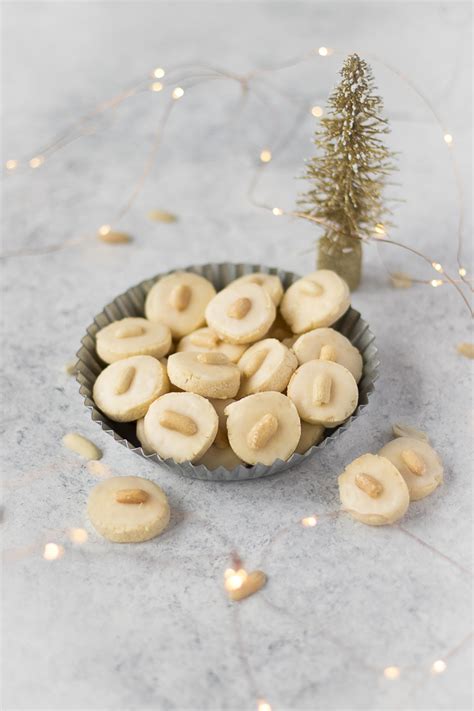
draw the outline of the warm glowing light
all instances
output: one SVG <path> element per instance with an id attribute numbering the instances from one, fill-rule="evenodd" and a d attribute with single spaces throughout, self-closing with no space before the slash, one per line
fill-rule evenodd
<path id="1" fill-rule="evenodd" d="M 466 276 L 467 272 L 467 271 L 464 267 L 460 267 L 458 271 L 459 275 L 462 277 Z"/>
<path id="2" fill-rule="evenodd" d="M 275 207 L 272 210 L 273 215 L 278 216 L 279 216 L 283 215 L 283 211 L 281 208 Z"/>
<path id="3" fill-rule="evenodd" d="M 448 145 L 452 143 L 453 141 L 453 137 L 451 134 L 447 133 L 445 134 L 444 135 L 444 140 Z"/>
<path id="4" fill-rule="evenodd" d="M 444 281 L 440 280 L 434 279 L 430 281 L 430 285 L 435 288 L 436 288 L 442 285 Z"/>
<path id="5" fill-rule="evenodd" d="M 157 67 L 153 72 L 153 76 L 158 79 L 163 78 L 165 75 L 165 71 L 163 68 L 159 67 Z"/>
<path id="6" fill-rule="evenodd" d="M 105 224 L 101 226 L 98 231 L 101 236 L 105 236 L 110 233 L 111 229 L 111 227 L 109 224 Z"/>
<path id="7" fill-rule="evenodd" d="M 322 47 L 319 47 L 318 52 L 320 56 L 327 56 L 328 54 L 328 48 L 324 46 L 320 46 Z"/>
<path id="8" fill-rule="evenodd" d="M 173 99 L 177 99 L 181 98 L 184 94 L 184 89 L 178 86 L 179 87 L 175 87 L 172 92 L 172 97 Z"/>
<path id="9" fill-rule="evenodd" d="M 247 573 L 244 569 L 234 570 L 233 568 L 225 569 L 224 576 L 225 581 L 224 584 L 226 591 L 233 591 L 238 589 L 242 586 L 245 581 L 247 577 Z"/>
<path id="10" fill-rule="evenodd" d="M 68 531 L 70 540 L 74 543 L 81 544 L 85 543 L 88 539 L 88 535 L 85 529 L 79 528 L 73 528 Z"/>
<path id="11" fill-rule="evenodd" d="M 44 559 L 50 561 L 56 560 L 60 558 L 64 553 L 64 548 L 58 544 L 52 543 L 47 543 L 44 548 L 43 555 Z"/>
<path id="12" fill-rule="evenodd" d="M 399 679 L 400 675 L 400 668 L 396 666 L 389 666 L 384 669 L 384 674 L 385 678 L 391 680 L 395 680 Z"/>
<path id="13" fill-rule="evenodd" d="M 317 525 L 317 520 L 315 516 L 310 516 L 302 519 L 301 522 L 304 527 L 313 527 Z"/>
<path id="14" fill-rule="evenodd" d="M 272 154 L 270 150 L 268 149 L 263 149 L 260 153 L 260 158 L 261 162 L 266 163 L 270 162 L 272 159 Z"/>
<path id="15" fill-rule="evenodd" d="M 384 225 L 381 223 L 377 223 L 375 226 L 374 231 L 378 236 L 383 237 L 386 235 L 386 231 Z"/>
<path id="16" fill-rule="evenodd" d="M 154 82 L 150 85 L 150 89 L 155 92 L 160 92 L 163 88 L 163 84 L 160 82 Z"/>
<path id="17" fill-rule="evenodd" d="M 18 165 L 18 161 L 14 159 L 9 159 L 11 160 L 7 160 L 5 164 L 7 170 L 14 170 Z"/>
<path id="18" fill-rule="evenodd" d="M 446 670 L 447 666 L 446 662 L 443 660 L 439 659 L 434 662 L 431 668 L 432 673 L 436 674 L 440 674 L 444 672 Z"/>
<path id="19" fill-rule="evenodd" d="M 33 158 L 29 161 L 29 164 L 31 168 L 36 168 L 42 165 L 43 164 L 45 159 L 44 156 L 39 155 Z"/>
<path id="20" fill-rule="evenodd" d="M 272 711 L 270 704 L 265 700 L 263 699 L 259 699 L 257 705 L 257 710 L 260 711 Z"/>
<path id="21" fill-rule="evenodd" d="M 443 272 L 443 268 L 441 264 L 436 262 L 432 262 L 432 265 L 435 270 L 439 272 Z"/>
<path id="22" fill-rule="evenodd" d="M 311 114 L 315 117 L 320 117 L 322 116 L 324 112 L 322 107 L 316 105 L 311 108 Z"/>

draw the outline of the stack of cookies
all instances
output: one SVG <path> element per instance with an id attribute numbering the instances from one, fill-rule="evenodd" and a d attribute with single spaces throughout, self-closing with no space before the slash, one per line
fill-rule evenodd
<path id="1" fill-rule="evenodd" d="M 295 452 L 303 453 L 323 439 L 325 429 L 339 426 L 355 411 L 358 401 L 358 386 L 363 366 L 361 354 L 344 336 L 331 327 L 350 307 L 350 294 L 346 283 L 333 271 L 320 270 L 294 282 L 284 293 L 279 276 L 258 272 L 239 277 L 218 293 L 210 281 L 192 272 L 174 272 L 156 282 L 147 295 L 144 318 L 126 318 L 112 323 L 98 332 L 96 338 L 97 354 L 107 365 L 94 384 L 93 397 L 98 408 L 111 419 L 118 422 L 136 422 L 137 436 L 145 452 L 178 462 L 190 461 L 214 469 L 220 466 L 230 470 L 242 464 L 272 464 L 276 459 L 286 460 Z"/>

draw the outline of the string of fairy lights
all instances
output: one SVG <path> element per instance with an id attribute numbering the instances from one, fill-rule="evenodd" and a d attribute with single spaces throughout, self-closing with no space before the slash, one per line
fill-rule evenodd
<path id="1" fill-rule="evenodd" d="M 333 55 L 345 56 L 347 52 L 324 46 L 320 46 L 288 61 L 240 75 L 204 63 L 180 65 L 166 70 L 160 66 L 154 68 L 150 74 L 111 98 L 102 102 L 51 143 L 24 162 L 17 159 L 8 159 L 5 164 L 6 173 L 12 173 L 26 166 L 34 170 L 42 166 L 52 155 L 83 135 L 90 133 L 95 129 L 90 123 L 108 111 L 114 111 L 126 100 L 144 91 L 166 94 L 168 99 L 142 172 L 132 188 L 129 198 L 111 219 L 98 228 L 97 236 L 104 241 L 111 243 L 129 241 L 125 239 L 114 239 L 115 226 L 132 207 L 154 165 L 166 125 L 170 118 L 174 105 L 185 96 L 186 91 L 208 81 L 219 80 L 229 80 L 239 84 L 244 99 L 251 92 L 265 102 L 265 98 L 259 88 L 251 84 L 255 80 L 267 80 L 268 76 L 283 70 L 296 67 L 317 57 L 324 59 Z M 427 284 L 435 289 L 448 283 L 459 293 L 472 317 L 473 311 L 468 298 L 462 290 L 461 285 L 473 291 L 472 281 L 465 265 L 461 262 L 463 238 L 464 205 L 462 184 L 459 167 L 453 149 L 450 154 L 458 196 L 459 212 L 456 259 L 458 264 L 457 277 L 452 276 L 440 262 L 411 247 L 391 238 L 385 225 L 381 224 L 375 225 L 373 237 L 353 236 L 366 242 L 396 246 L 409 252 L 421 259 L 433 268 L 438 275 L 427 280 L 409 277 L 404 286 L 412 283 Z M 265 146 L 260 150 L 258 166 L 248 188 L 248 198 L 254 206 L 269 211 L 276 217 L 288 216 L 315 222 L 322 226 L 330 226 L 327 221 L 319 220 L 299 211 L 269 204 L 256 198 L 255 193 L 264 168 L 273 161 L 277 152 L 284 149 L 286 140 L 275 141 L 275 147 Z M 376 55 L 368 55 L 369 59 L 380 64 L 395 75 L 411 89 L 426 106 L 439 126 L 445 144 L 449 149 L 453 148 L 454 139 L 430 101 L 416 86 L 411 79 Z M 79 244 L 90 238 L 73 238 L 59 244 L 44 248 L 20 250 L 3 253 L 3 257 L 40 254 Z M 313 104 L 309 109 L 313 117 L 318 118 L 324 115 L 324 108 Z M 283 94 L 283 90 L 272 86 L 271 92 Z M 307 110 L 304 106 L 299 120 L 306 117 Z M 382 259 L 385 268 L 390 275 L 394 277 L 386 267 Z"/>
<path id="2" fill-rule="evenodd" d="M 348 650 L 344 642 L 323 627 L 318 633 L 318 639 L 325 637 L 343 652 L 348 652 L 354 660 L 376 676 L 381 676 L 388 682 L 398 681 L 412 671 L 421 671 L 433 676 L 438 676 L 447 671 L 449 660 L 472 640 L 473 632 L 469 633 L 439 656 L 422 665 L 400 665 L 390 664 L 378 667 Z M 71 527 L 64 530 L 48 531 L 48 541 L 39 542 L 23 548 L 13 549 L 6 552 L 5 560 L 10 563 L 32 555 L 40 555 L 46 562 L 50 563 L 61 560 L 65 555 L 74 555 L 74 549 L 86 546 L 89 540 L 89 535 L 86 529 L 81 527 Z M 277 530 L 263 547 L 258 568 L 265 569 L 275 544 L 296 528 L 317 533 L 323 524 L 347 514 L 343 509 L 309 514 Z M 244 586 L 251 573 L 245 569 L 244 564 L 228 537 L 213 521 L 200 519 L 194 512 L 189 518 L 211 527 L 230 553 L 231 567 L 223 570 L 223 587 L 225 592 L 230 595 Z M 255 699 L 257 711 L 272 711 L 271 703 L 261 692 L 246 650 L 246 637 L 243 633 L 239 607 L 240 603 L 233 603 L 231 608 L 234 618 L 236 640 L 243 671 Z M 418 537 L 399 523 L 394 526 L 399 531 L 451 565 L 464 575 L 471 577 L 471 572 L 452 558 Z M 273 602 L 269 596 L 267 590 L 256 591 L 262 604 L 277 612 L 290 617 L 296 622 L 307 624 L 307 618 Z M 100 461 L 91 461 L 86 465 L 90 474 L 99 478 L 107 478 L 113 475 L 110 467 Z"/>
<path id="3" fill-rule="evenodd" d="M 121 104 L 140 93 L 148 92 L 165 96 L 165 105 L 152 140 L 143 169 L 132 187 L 128 198 L 114 215 L 97 229 L 97 236 L 103 241 L 113 243 L 110 237 L 115 232 L 120 221 L 132 207 L 153 167 L 168 123 L 177 104 L 191 91 L 205 82 L 223 80 L 235 82 L 239 86 L 242 106 L 252 92 L 264 105 L 268 105 L 268 97 L 254 81 L 264 82 L 277 72 L 295 67 L 319 57 L 323 60 L 333 55 L 346 55 L 342 50 L 321 46 L 286 62 L 240 75 L 204 63 L 186 64 L 167 69 L 157 65 L 147 77 L 141 79 L 111 98 L 103 101 L 87 114 L 79 119 L 52 142 L 26 159 L 10 158 L 4 163 L 7 174 L 39 169 L 58 152 L 82 137 L 98 130 L 95 122 L 107 113 L 116 111 Z M 416 283 L 427 284 L 435 289 L 447 283 L 454 287 L 472 314 L 470 303 L 462 287 L 472 291 L 472 283 L 467 268 L 463 262 L 463 230 L 464 200 L 459 168 L 454 153 L 454 137 L 445 126 L 431 103 L 409 78 L 379 58 L 372 55 L 372 60 L 384 66 L 408 85 L 428 108 L 440 128 L 442 139 L 449 151 L 458 194 L 457 277 L 452 276 L 439 261 L 391 238 L 385 225 L 377 224 L 372 238 L 353 237 L 380 245 L 390 244 L 408 251 L 428 264 L 435 272 L 433 278 L 426 280 L 409 278 Z M 284 149 L 291 136 L 292 130 L 272 141 L 262 147 L 256 157 L 256 167 L 248 188 L 247 197 L 254 207 L 266 210 L 274 216 L 309 220 L 323 226 L 328 224 L 298 211 L 257 199 L 256 195 L 263 173 Z M 74 548 L 88 545 L 88 532 L 83 527 L 72 527 L 62 531 L 49 532 L 48 540 L 19 549 L 7 550 L 6 561 L 14 561 L 29 555 L 41 555 L 45 561 L 52 563 L 73 552 Z M 272 711 L 271 704 L 259 690 L 246 654 L 244 638 L 240 629 L 239 603 L 233 603 L 237 639 L 243 668 L 255 697 L 258 711 Z M 344 512 L 339 511 L 308 515 L 291 525 L 280 529 L 267 544 L 265 551 L 267 557 L 275 542 L 295 526 L 305 529 L 317 531 L 323 521 Z M 231 567 L 224 571 L 224 591 L 238 590 L 246 581 L 249 575 L 242 562 L 234 554 Z M 76 245 L 95 239 L 96 235 L 83 238 L 72 238 L 57 245 L 6 252 L 2 256 L 38 255 Z M 472 637 L 471 633 L 440 657 L 431 661 L 427 671 L 436 677 L 446 671 L 449 658 L 458 652 Z M 309 111 L 315 119 L 321 118 L 325 111 L 324 107 L 304 102 L 296 119 L 296 125 L 305 119 Z M 389 665 L 381 669 L 370 667 L 375 673 L 381 675 L 388 681 L 397 681 L 405 671 L 399 666 Z M 450 562 L 464 573 L 470 573 L 456 562 L 399 525 L 398 529 Z M 110 468 L 100 462 L 89 462 L 88 469 L 91 474 L 100 477 L 112 476 Z M 275 609 L 279 609 L 268 597 L 264 588 L 259 594 L 261 601 Z M 281 90 L 272 86 L 269 91 L 282 94 Z M 342 642 L 335 640 L 343 648 Z"/>

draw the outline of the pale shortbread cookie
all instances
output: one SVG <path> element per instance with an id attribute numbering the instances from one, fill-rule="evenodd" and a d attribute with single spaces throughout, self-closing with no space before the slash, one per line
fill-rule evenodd
<path id="1" fill-rule="evenodd" d="M 170 351 L 172 343 L 170 329 L 166 325 L 159 323 L 153 323 L 143 318 L 125 318 L 112 323 L 96 333 L 96 349 L 99 356 L 103 361 L 109 364 L 121 359 L 137 355 L 149 355 L 159 359 Z"/>
<path id="2" fill-rule="evenodd" d="M 93 386 L 93 398 L 99 409 L 112 419 L 119 422 L 127 422 L 136 420 L 144 416 L 152 402 L 168 391 L 170 386 L 165 366 L 158 360 L 149 355 L 143 355 L 120 360 L 106 367 L 98 376 Z"/>
<path id="3" fill-rule="evenodd" d="M 222 466 L 230 471 L 243 463 L 232 450 L 230 446 L 227 434 L 227 416 L 225 412 L 226 407 L 235 401 L 232 399 L 219 400 L 217 399 L 209 400 L 217 412 L 219 421 L 218 428 L 214 442 L 201 459 L 197 463 L 203 465 L 212 470 Z"/>
<path id="4" fill-rule="evenodd" d="M 268 292 L 261 286 L 251 283 L 241 283 L 235 286 L 231 285 L 220 292 L 211 300 L 206 309 L 206 317 L 208 325 L 223 339 L 231 343 L 244 344 L 255 342 L 266 334 L 275 319 L 276 313 L 275 306 Z"/>
<path id="5" fill-rule="evenodd" d="M 103 536 L 111 541 L 120 543 L 145 541 L 159 535 L 168 525 L 170 517 L 170 510 L 167 498 L 162 489 L 152 481 L 139 477 L 128 476 L 108 478 L 97 485 L 90 493 L 87 507 L 89 519 L 96 530 Z"/>
<path id="6" fill-rule="evenodd" d="M 334 362 L 319 360 L 312 360 L 300 366 L 293 375 L 290 380 L 287 391 L 288 395 L 297 407 L 301 419 L 311 423 L 324 425 L 326 427 L 334 427 L 345 421 L 356 409 L 358 401 L 358 389 L 353 375 L 343 366 Z"/>
<path id="7" fill-rule="evenodd" d="M 371 454 L 365 454 L 348 465 L 338 479 L 340 497 L 343 509 L 347 511 L 353 518 L 370 525 L 382 525 L 394 523 L 404 515 L 409 505 L 409 494 L 407 484 L 395 466 L 387 458 Z"/>
<path id="8" fill-rule="evenodd" d="M 329 270 L 319 270 L 296 281 L 288 288 L 283 297 L 280 308 L 283 317 L 294 333 L 300 334 L 316 328 L 330 326 L 342 316 L 350 306 L 350 295 L 349 288 L 345 281 L 334 272 Z"/>
<path id="9" fill-rule="evenodd" d="M 223 353 L 228 357 L 231 362 L 237 363 L 240 358 L 248 346 L 228 343 L 224 341 L 210 328 L 206 327 L 196 330 L 181 339 L 178 344 L 176 350 L 179 352 L 214 352 Z"/>
<path id="10" fill-rule="evenodd" d="M 298 364 L 295 354 L 277 340 L 272 338 L 268 338 L 254 344 L 246 351 L 238 362 L 238 366 L 241 372 L 241 384 L 239 392 L 239 398 L 256 392 L 271 391 L 281 392 L 286 389 L 291 376 L 296 369 Z"/>
<path id="11" fill-rule="evenodd" d="M 296 453 L 304 454 L 313 446 L 318 444 L 323 440 L 325 429 L 322 425 L 308 423 L 301 420 L 301 433 L 299 442 L 295 450 Z"/>
<path id="12" fill-rule="evenodd" d="M 170 328 L 173 338 L 178 339 L 197 329 L 205 324 L 205 309 L 209 302 L 217 294 L 211 282 L 199 275 L 189 272 L 175 272 L 159 279 L 151 289 L 147 296 L 145 304 L 145 315 L 150 321 L 164 323 Z"/>
<path id="13" fill-rule="evenodd" d="M 240 284 L 253 283 L 263 287 L 269 294 L 276 307 L 278 306 L 283 296 L 283 287 L 280 279 L 277 275 L 272 275 L 260 272 L 256 272 L 239 277 L 232 282 L 227 286 L 232 286 Z"/>
<path id="14" fill-rule="evenodd" d="M 220 449 L 214 443 L 196 463 L 197 464 L 201 464 L 205 466 L 210 470 L 214 470 L 221 466 L 230 471 L 244 463 L 233 451 L 230 446 Z"/>
<path id="15" fill-rule="evenodd" d="M 216 411 L 209 401 L 199 395 L 188 392 L 181 393 L 169 393 L 156 400 L 150 407 L 145 417 L 144 424 L 145 441 L 151 450 L 164 459 L 172 458 L 175 462 L 195 461 L 201 458 L 214 441 L 218 427 L 218 417 Z"/>
<path id="16" fill-rule="evenodd" d="M 408 487 L 411 501 L 422 499 L 433 491 L 443 482 L 443 466 L 440 458 L 433 448 L 425 441 L 418 438 L 400 437 L 385 445 L 378 454 L 389 459 L 402 475 Z"/>
<path id="17" fill-rule="evenodd" d="M 237 394 L 240 384 L 240 371 L 237 365 L 231 362 L 223 353 L 207 352 L 200 353 L 190 352 L 180 352 L 172 355 L 168 358 L 168 374 L 171 382 L 176 386 L 187 392 L 193 392 L 208 398 L 224 399 L 233 397 Z"/>
<path id="18" fill-rule="evenodd" d="M 301 431 L 300 420 L 295 406 L 285 395 L 275 392 L 266 392 L 250 395 L 228 406 L 225 411 L 228 417 L 227 424 L 229 442 L 234 452 L 244 461 L 252 465 L 258 463 L 270 465 L 277 459 L 286 460 L 291 456 L 299 442 Z"/>
<path id="19" fill-rule="evenodd" d="M 296 355 L 300 365 L 310 360 L 318 359 L 329 360 L 333 361 L 342 365 L 350 371 L 358 383 L 362 375 L 363 365 L 363 360 L 361 355 L 357 348 L 355 348 L 347 338 L 337 331 L 331 328 L 319 328 L 310 331 L 302 335 L 293 343 L 292 348 Z"/>
<path id="20" fill-rule="evenodd" d="M 136 434 L 140 444 L 145 454 L 149 455 L 154 453 L 154 452 L 151 446 L 148 442 L 146 438 L 144 426 L 144 416 L 136 421 Z"/>

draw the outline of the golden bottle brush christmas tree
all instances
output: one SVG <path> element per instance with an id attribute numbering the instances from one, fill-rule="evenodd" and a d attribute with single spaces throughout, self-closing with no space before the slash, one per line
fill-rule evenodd
<path id="1" fill-rule="evenodd" d="M 342 80 L 328 99 L 328 115 L 322 119 L 314 141 L 318 151 L 317 155 L 308 161 L 304 177 L 310 181 L 311 189 L 300 198 L 299 202 L 305 214 L 321 221 L 325 233 L 319 238 L 317 265 L 319 269 L 332 269 L 346 280 L 352 290 L 356 289 L 360 282 L 362 262 L 362 242 L 364 238 L 383 233 L 388 224 L 384 219 L 389 212 L 383 201 L 383 194 L 388 177 L 395 167 L 392 160 L 394 155 L 383 143 L 383 135 L 389 132 L 388 121 L 381 116 L 383 105 L 382 99 L 374 93 L 375 89 L 372 72 L 368 64 L 355 53 L 347 57 L 341 70 Z"/>

